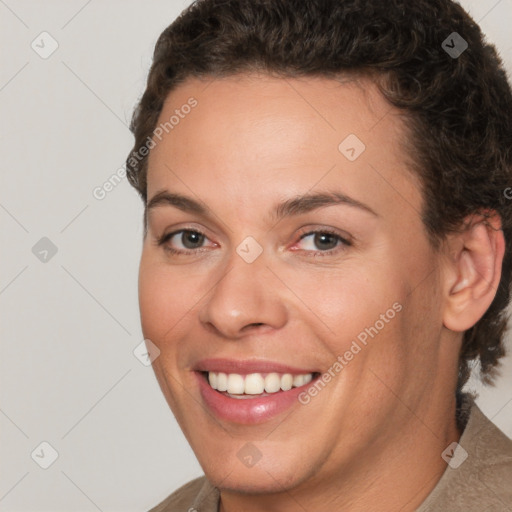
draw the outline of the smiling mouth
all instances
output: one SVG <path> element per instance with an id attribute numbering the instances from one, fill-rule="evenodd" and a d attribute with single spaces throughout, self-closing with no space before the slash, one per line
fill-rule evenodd
<path id="1" fill-rule="evenodd" d="M 311 382 L 320 376 L 320 372 L 314 372 L 305 374 L 293 375 L 289 373 L 258 373 L 244 374 L 201 371 L 201 374 L 211 388 L 220 394 L 231 398 L 240 399 L 246 399 L 266 397 L 286 392 L 293 388 L 301 387 Z"/>

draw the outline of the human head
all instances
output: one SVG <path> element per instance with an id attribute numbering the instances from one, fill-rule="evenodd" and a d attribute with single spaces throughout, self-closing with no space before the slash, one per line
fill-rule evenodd
<path id="1" fill-rule="evenodd" d="M 510 88 L 495 48 L 486 42 L 478 26 L 457 3 L 445 0 L 400 1 L 334 0 L 323 2 L 228 0 L 208 0 L 194 3 L 162 33 L 157 43 L 146 89 L 134 114 L 131 127 L 135 137 L 135 145 L 127 160 L 128 177 L 146 205 L 148 155 L 140 151 L 154 135 L 158 118 L 169 92 L 190 77 L 223 77 L 246 71 L 261 71 L 285 77 L 318 76 L 328 77 L 345 76 L 370 77 L 390 104 L 402 110 L 409 120 L 410 136 L 407 141 L 414 168 L 422 183 L 424 202 L 421 214 L 433 246 L 437 248 L 446 234 L 461 227 L 464 218 L 474 212 L 496 211 L 501 217 L 506 246 L 501 279 L 494 301 L 476 325 L 465 332 L 459 363 L 458 391 L 469 378 L 471 360 L 480 361 L 482 377 L 491 383 L 494 368 L 504 353 L 503 341 L 512 270 L 512 204 L 502 193 L 509 183 L 512 160 L 512 105 Z M 457 58 L 452 58 L 442 47 L 443 41 L 454 32 L 462 34 L 469 47 Z"/>

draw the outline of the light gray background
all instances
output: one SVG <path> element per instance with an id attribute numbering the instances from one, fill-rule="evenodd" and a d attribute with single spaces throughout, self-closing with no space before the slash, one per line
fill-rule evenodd
<path id="1" fill-rule="evenodd" d="M 145 511 L 202 471 L 166 403 L 150 367 L 144 366 L 132 353 L 143 338 L 140 327 L 137 294 L 137 277 L 142 235 L 142 203 L 125 179 L 102 200 L 95 199 L 92 192 L 120 170 L 133 141 L 127 126 L 133 108 L 144 87 L 154 45 L 160 33 L 190 1 L 55 0 L 51 1 L 0 0 L 0 46 L 2 53 L 0 77 L 1 159 L 0 213 L 1 243 L 0 305 L 2 309 L 0 370 L 1 384 L 0 425 L 1 430 L 0 511 Z M 512 71 L 512 0 L 466 0 L 462 2 L 499 49 L 508 69 Z M 507 435 L 512 436 L 512 357 L 504 360 L 503 375 L 496 388 L 483 389 L 477 403 Z M 42 59 L 30 46 L 43 30 L 49 32 L 60 46 L 48 59 Z M 58 459 L 47 469 L 40 468 L 30 455 L 45 440 L 58 451 Z M 42 237 L 50 238 L 58 252 L 44 264 L 31 251 Z M 38 451 L 41 461 L 50 453 Z"/>

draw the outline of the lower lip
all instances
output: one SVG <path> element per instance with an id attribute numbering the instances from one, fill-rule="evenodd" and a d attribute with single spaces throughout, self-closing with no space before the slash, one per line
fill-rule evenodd
<path id="1" fill-rule="evenodd" d="M 278 415 L 292 407 L 295 404 L 300 404 L 297 397 L 310 386 L 315 383 L 316 378 L 304 385 L 290 390 L 277 392 L 264 397 L 241 399 L 231 398 L 213 389 L 206 380 L 204 374 L 196 371 L 195 373 L 199 383 L 199 389 L 203 400 L 210 410 L 219 418 L 232 422 L 245 425 L 262 423 Z"/>

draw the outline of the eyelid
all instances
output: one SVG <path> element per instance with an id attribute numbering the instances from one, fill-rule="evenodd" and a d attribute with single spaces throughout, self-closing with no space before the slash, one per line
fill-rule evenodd
<path id="1" fill-rule="evenodd" d="M 327 234 L 335 236 L 340 243 L 334 248 L 326 250 L 318 250 L 314 251 L 308 250 L 299 250 L 308 257 L 314 258 L 323 257 L 333 257 L 337 256 L 342 252 L 353 245 L 353 238 L 349 235 L 332 228 L 322 227 L 311 228 L 306 226 L 299 231 L 299 239 L 294 245 L 298 243 L 306 237 L 309 236 L 319 234 Z M 293 252 L 300 249 L 292 249 Z"/>
<path id="2" fill-rule="evenodd" d="M 348 244 L 352 244 L 354 240 L 352 236 L 345 232 L 334 228 L 328 227 L 309 227 L 307 226 L 300 229 L 298 233 L 299 241 L 303 238 L 308 235 L 320 233 L 326 233 L 331 234 L 337 236 L 341 239 Z"/>
<path id="3" fill-rule="evenodd" d="M 170 239 L 179 234 L 185 232 L 191 232 L 196 233 L 211 241 L 207 234 L 202 230 L 193 226 L 187 226 L 174 229 L 157 237 L 155 242 L 157 246 L 164 246 L 164 248 L 170 252 L 182 254 L 193 254 L 199 252 L 204 251 L 204 247 L 193 249 L 186 250 L 167 247 L 166 244 Z M 214 242 L 211 242 L 215 245 L 219 245 Z"/>

